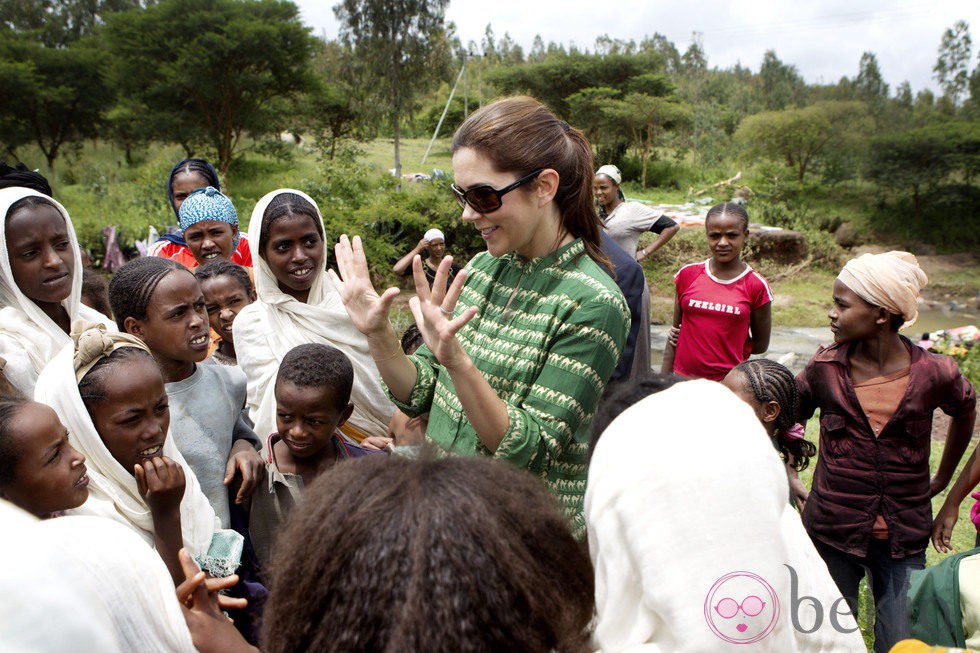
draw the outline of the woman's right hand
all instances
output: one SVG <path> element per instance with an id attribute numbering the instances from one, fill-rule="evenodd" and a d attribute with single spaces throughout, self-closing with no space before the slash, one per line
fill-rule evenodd
<path id="1" fill-rule="evenodd" d="M 136 464 L 134 469 L 139 493 L 146 501 L 152 514 L 157 515 L 178 510 L 185 490 L 185 478 L 183 469 L 178 463 L 166 457 L 156 457 Z"/>
<path id="2" fill-rule="evenodd" d="M 335 248 L 337 272 L 328 269 L 328 274 L 338 292 L 355 327 L 364 334 L 368 336 L 384 331 L 388 326 L 388 319 L 392 303 L 399 290 L 393 287 L 386 290 L 379 296 L 371 281 L 367 263 L 360 237 L 355 235 L 352 241 L 345 234 L 340 236 Z"/>

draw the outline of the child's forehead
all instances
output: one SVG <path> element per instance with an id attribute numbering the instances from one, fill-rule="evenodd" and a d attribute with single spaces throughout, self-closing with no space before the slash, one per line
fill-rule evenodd
<path id="1" fill-rule="evenodd" d="M 336 408 L 338 401 L 333 388 L 325 384 L 310 385 L 297 383 L 287 378 L 280 378 L 276 380 L 275 393 L 277 401 L 316 406 L 323 408 Z"/>

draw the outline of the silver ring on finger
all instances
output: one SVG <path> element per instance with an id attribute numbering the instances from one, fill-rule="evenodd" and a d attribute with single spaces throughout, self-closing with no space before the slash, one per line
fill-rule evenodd
<path id="1" fill-rule="evenodd" d="M 444 307 L 440 306 L 439 309 L 442 313 L 448 317 L 452 316 L 453 312 L 450 310 L 445 309 Z"/>

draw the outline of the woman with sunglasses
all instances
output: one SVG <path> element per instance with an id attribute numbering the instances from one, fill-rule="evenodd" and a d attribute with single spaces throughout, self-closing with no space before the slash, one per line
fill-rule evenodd
<path id="1" fill-rule="evenodd" d="M 452 144 L 455 184 L 452 189 L 463 210 L 462 218 L 479 230 L 487 244 L 487 252 L 476 255 L 445 291 L 451 257 L 444 257 L 430 291 L 418 255 L 412 263 L 417 294 L 409 303 L 426 344 L 413 356 L 403 354 L 387 316 L 398 289 L 390 288 L 379 295 L 372 286 L 360 239 L 342 236 L 336 248 L 339 275 L 329 271 L 354 323 L 367 337 L 372 354 L 394 403 L 410 417 L 429 410 L 427 438 L 457 454 L 483 454 L 505 459 L 540 476 L 558 498 L 578 537 L 585 535 L 582 508 L 586 477 L 589 431 L 600 395 L 620 356 L 631 319 L 621 292 L 597 261 L 606 262 L 600 251 L 600 223 L 592 201 L 592 155 L 585 137 L 532 98 L 516 97 L 496 101 L 471 116 L 454 136 Z"/>

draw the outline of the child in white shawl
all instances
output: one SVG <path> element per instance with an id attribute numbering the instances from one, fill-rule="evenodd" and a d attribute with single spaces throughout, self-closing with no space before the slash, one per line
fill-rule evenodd
<path id="1" fill-rule="evenodd" d="M 740 649 L 735 645 L 754 643 L 753 651 L 864 651 L 863 641 L 844 601 L 787 499 L 784 468 L 751 408 L 721 384 L 698 380 L 678 384 L 627 408 L 603 433 L 592 458 L 585 501 L 589 546 L 594 564 L 597 617 L 594 642 L 602 651 L 696 652 Z"/>
<path id="2" fill-rule="evenodd" d="M 355 412 L 341 430 L 359 442 L 368 436 L 384 436 L 395 407 L 383 392 L 378 371 L 370 355 L 366 338 L 355 327 L 325 270 L 326 237 L 319 210 L 311 198 L 300 191 L 281 188 L 262 197 L 252 212 L 248 236 L 257 254 L 253 259 L 255 282 L 258 300 L 242 309 L 234 322 L 237 361 L 248 378 L 247 403 L 257 433 L 261 439 L 276 431 L 275 379 L 282 357 L 296 346 L 309 343 L 327 344 L 340 350 L 353 362 L 354 381 L 351 397 Z M 297 226 L 301 237 L 292 238 L 290 234 L 277 235 L 284 227 Z"/>
<path id="3" fill-rule="evenodd" d="M 31 397 L 40 371 L 59 349 L 70 342 L 68 333 L 69 325 L 77 319 L 104 324 L 112 332 L 116 328 L 107 317 L 81 303 L 82 281 L 82 264 L 78 242 L 68 213 L 60 203 L 36 191 L 20 187 L 0 188 L 0 327 L 0 354 L 7 362 L 4 372 L 12 384 L 26 396 Z M 24 290 L 17 283 L 10 257 L 17 259 L 18 267 L 25 265 L 35 269 L 25 271 L 41 288 Z M 63 218 L 63 225 L 51 216 L 53 210 Z M 36 290 L 41 290 L 56 297 L 40 297 Z M 53 319 L 49 312 L 53 312 L 58 320 Z"/>
<path id="4" fill-rule="evenodd" d="M 195 649 L 170 577 L 159 556 L 128 528 L 111 521 L 94 517 L 72 516 L 40 521 L 0 499 L 0 557 L 8 561 L 0 578 L 0 649 L 7 651 L 106 653 L 138 651 L 148 653 L 193 653 Z"/>
<path id="5" fill-rule="evenodd" d="M 242 549 L 242 537 L 233 531 L 220 530 L 220 523 L 194 475 L 166 431 L 169 420 L 169 409 L 165 402 L 155 407 L 165 432 L 162 445 L 155 443 L 144 433 L 134 447 L 148 448 L 137 457 L 136 467 L 175 463 L 183 470 L 184 488 L 180 501 L 178 525 L 181 542 L 166 542 L 168 551 L 160 550 L 161 539 L 155 524 L 154 501 L 161 502 L 155 497 L 148 498 L 148 472 L 144 471 L 138 482 L 128 460 L 125 468 L 104 441 L 82 399 L 78 385 L 94 366 L 120 348 L 135 348 L 147 354 L 120 359 L 101 375 L 117 379 L 135 379 L 136 366 L 153 365 L 146 370 L 159 374 L 151 355 L 140 340 L 127 334 L 108 333 L 100 326 L 77 324 L 72 335 L 73 342 L 62 349 L 40 375 L 35 392 L 35 399 L 52 406 L 69 432 L 72 445 L 87 457 L 89 481 L 89 500 L 69 514 L 87 514 L 108 517 L 129 526 L 151 546 L 156 546 L 176 581 L 183 578 L 176 552 L 181 545 L 187 548 L 203 568 L 216 576 L 228 576 L 237 568 Z M 99 402 L 110 405 L 121 400 L 107 391 L 108 380 L 98 389 L 105 394 Z M 164 397 L 162 375 L 157 382 Z M 118 418 L 123 423 L 128 414 Z"/>

